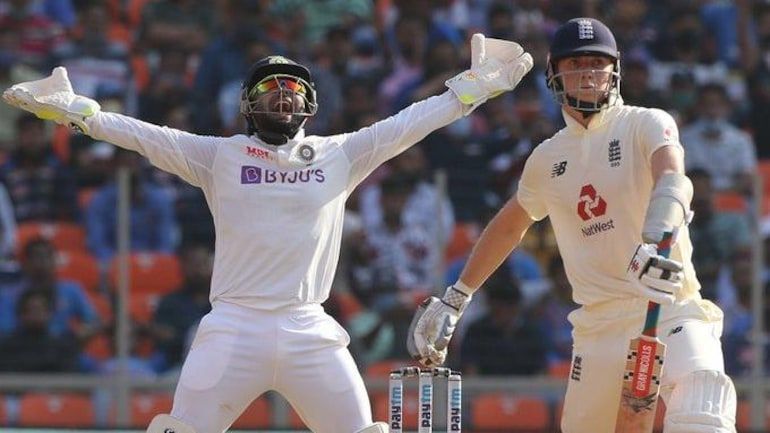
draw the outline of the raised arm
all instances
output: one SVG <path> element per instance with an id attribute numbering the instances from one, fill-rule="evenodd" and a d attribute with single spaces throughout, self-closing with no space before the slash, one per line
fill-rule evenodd
<path id="1" fill-rule="evenodd" d="M 88 135 L 140 153 L 148 158 L 153 164 L 162 169 L 178 175 L 193 185 L 202 186 L 205 179 L 209 177 L 216 152 L 218 141 L 225 140 L 221 138 L 199 136 L 168 128 L 154 125 L 119 114 L 102 112 L 97 102 L 74 93 L 65 68 L 57 66 L 49 77 L 39 80 L 16 84 L 3 92 L 3 99 L 9 104 L 31 112 L 41 118 L 72 127 Z"/>

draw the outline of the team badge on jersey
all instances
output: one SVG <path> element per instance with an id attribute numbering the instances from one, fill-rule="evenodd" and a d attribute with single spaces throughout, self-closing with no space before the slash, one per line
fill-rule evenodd
<path id="1" fill-rule="evenodd" d="M 311 146 L 306 144 L 301 144 L 298 150 L 299 158 L 305 162 L 305 163 L 309 163 L 313 161 L 315 157 L 315 150 Z"/>
<path id="2" fill-rule="evenodd" d="M 608 161 L 611 167 L 616 167 L 620 166 L 621 156 L 621 150 L 620 145 L 618 139 L 614 139 L 609 142 L 608 153 Z"/>

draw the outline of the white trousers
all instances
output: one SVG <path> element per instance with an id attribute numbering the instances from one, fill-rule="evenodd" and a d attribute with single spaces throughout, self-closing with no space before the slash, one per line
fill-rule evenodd
<path id="1" fill-rule="evenodd" d="M 571 313 L 569 319 L 573 326 L 573 363 L 565 399 L 561 425 L 563 433 L 613 433 L 622 385 L 622 380 L 629 340 L 639 335 L 642 329 L 647 302 L 641 299 L 612 301 L 593 306 L 583 307 Z M 657 335 L 667 346 L 661 382 L 661 396 L 666 402 L 678 380 L 690 373 L 701 370 L 725 371 L 720 341 L 723 314 L 720 309 L 708 300 L 693 299 L 670 306 L 662 306 Z"/>
<path id="2" fill-rule="evenodd" d="M 224 302 L 216 302 L 211 312 L 202 319 L 188 355 L 184 363 L 176 390 L 171 414 L 195 428 L 197 433 L 219 433 L 225 431 L 258 396 L 269 390 L 274 390 L 287 399 L 310 429 L 318 433 L 353 433 L 372 423 L 371 408 L 362 378 L 347 348 L 349 337 L 345 330 L 318 305 L 308 305 L 287 311 L 262 311 Z"/>

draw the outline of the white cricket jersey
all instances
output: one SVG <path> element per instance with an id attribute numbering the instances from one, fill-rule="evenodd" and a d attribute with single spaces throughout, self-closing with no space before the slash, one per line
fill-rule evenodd
<path id="1" fill-rule="evenodd" d="M 100 113 L 87 120 L 92 136 L 138 152 L 149 159 L 152 164 L 181 178 L 203 190 L 215 223 L 216 247 L 210 299 L 226 301 L 256 308 L 272 310 L 309 303 L 323 303 L 328 297 L 339 255 L 345 200 L 357 185 L 380 164 L 397 155 L 435 130 L 462 116 L 461 105 L 452 92 L 448 92 L 411 105 L 395 115 L 356 132 L 326 137 L 298 135 L 282 147 L 270 146 L 254 136 L 238 135 L 227 137 L 201 136 L 140 121 L 120 114 Z"/>
<path id="2" fill-rule="evenodd" d="M 680 146 L 676 122 L 663 110 L 619 105 L 605 110 L 594 116 L 586 129 L 564 112 L 566 127 L 538 146 L 527 160 L 517 191 L 517 200 L 534 220 L 550 217 L 567 275 L 573 288 L 573 298 L 578 304 L 589 305 L 613 299 L 637 296 L 638 292 L 626 280 L 626 270 L 638 244 L 642 242 L 642 227 L 654 184 L 650 164 L 652 153 L 664 146 Z M 683 263 L 685 273 L 684 298 L 695 297 L 700 288 L 691 262 L 692 246 L 687 228 L 681 228 L 670 257 Z"/>

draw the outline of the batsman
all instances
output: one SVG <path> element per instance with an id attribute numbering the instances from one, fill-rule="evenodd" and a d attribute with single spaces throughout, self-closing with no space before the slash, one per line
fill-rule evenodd
<path id="1" fill-rule="evenodd" d="M 428 298 L 416 312 L 407 343 L 411 353 L 425 365 L 442 365 L 451 335 L 470 298 L 519 243 L 532 223 L 550 217 L 575 302 L 581 306 L 568 316 L 573 328 L 573 351 L 572 368 L 564 404 L 561 427 L 564 433 L 614 433 L 622 390 L 629 341 L 640 334 L 649 300 L 661 305 L 659 336 L 667 348 L 661 377 L 653 377 L 667 408 L 664 429 L 666 433 L 735 433 L 736 393 L 731 379 L 725 375 L 720 340 L 724 315 L 716 305 L 700 297 L 700 286 L 691 262 L 692 248 L 687 226 L 691 218 L 692 183 L 684 174 L 684 152 L 673 117 L 661 110 L 624 105 L 620 95 L 620 56 L 613 33 L 599 20 L 579 17 L 560 26 L 551 43 L 546 74 L 547 85 L 561 105 L 566 126 L 536 147 L 527 161 L 516 192 L 484 230 L 457 282 L 447 288 L 442 298 Z M 669 231 L 675 233 L 669 259 L 656 246 Z"/>

